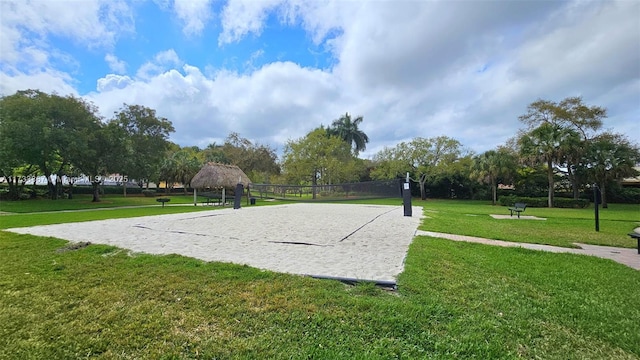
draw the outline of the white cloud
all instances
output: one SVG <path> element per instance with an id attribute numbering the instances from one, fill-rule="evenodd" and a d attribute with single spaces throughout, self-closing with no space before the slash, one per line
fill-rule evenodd
<path id="1" fill-rule="evenodd" d="M 109 74 L 105 77 L 97 80 L 97 90 L 100 92 L 106 92 L 111 91 L 117 89 L 122 89 L 134 83 L 134 82 L 130 77 L 113 74 Z"/>
<path id="2" fill-rule="evenodd" d="M 111 71 L 120 74 L 126 73 L 126 62 L 118 59 L 118 57 L 112 54 L 108 54 L 104 56 L 107 63 Z"/>
<path id="3" fill-rule="evenodd" d="M 0 1 L 0 68 L 2 72 L 2 92 L 7 93 L 26 88 L 37 88 L 44 91 L 56 91 L 63 94 L 76 93 L 75 87 L 76 81 L 72 76 L 79 66 L 77 59 L 70 54 L 54 46 L 50 39 L 54 37 L 66 39 L 75 46 L 93 51 L 98 48 L 111 49 L 121 33 L 134 31 L 133 16 L 125 1 L 87 0 L 81 2 L 75 1 Z"/>
<path id="4" fill-rule="evenodd" d="M 277 7 L 283 1 L 279 0 L 265 0 L 261 1 L 245 0 L 229 0 L 222 11 L 221 18 L 222 26 L 223 30 L 218 39 L 218 43 L 222 45 L 239 41 L 245 36 L 249 34 L 260 35 L 261 33 L 269 11 Z"/>
<path id="5" fill-rule="evenodd" d="M 365 117 L 362 128 L 371 138 L 365 157 L 384 147 L 415 137 L 452 136 L 478 152 L 493 148 L 515 134 L 520 125 L 516 117 L 526 111 L 526 106 L 540 97 L 556 101 L 568 96 L 582 95 L 586 103 L 608 107 L 610 116 L 604 127 L 627 133 L 634 141 L 639 141 L 640 93 L 640 2 L 352 2 L 339 1 L 322 3 L 299 0 L 283 1 L 229 1 L 222 11 L 219 44 L 223 45 L 261 34 L 269 16 L 274 16 L 288 26 L 303 27 L 315 44 L 330 49 L 335 65 L 327 69 L 314 69 L 283 60 L 259 66 L 250 59 L 243 74 L 210 65 L 194 66 L 203 62 L 171 49 L 158 53 L 137 69 L 136 76 L 106 75 L 97 81 L 97 91 L 87 95 L 109 117 L 125 102 L 150 106 L 172 121 L 177 130 L 172 139 L 182 145 L 206 146 L 209 141 L 220 141 L 232 130 L 250 139 L 282 148 L 286 140 L 300 137 L 321 124 L 327 125 L 345 111 Z M 34 40 L 22 45 L 18 27 L 9 27 L 2 39 L 9 38 L 16 47 L 0 45 L 3 51 L 0 90 L 6 93 L 20 85 L 44 90 L 53 89 L 63 93 L 73 90 L 74 78 L 67 73 L 48 69 L 53 51 Z M 22 56 L 40 67 L 27 71 L 12 67 Z M 4 53 L 5 49 L 20 49 L 20 55 Z M 251 48 L 256 58 L 262 54 Z"/>
<path id="6" fill-rule="evenodd" d="M 174 0 L 174 9 L 178 18 L 184 23 L 183 32 L 187 35 L 197 35 L 201 34 L 205 27 L 207 22 L 211 19 L 212 15 L 211 10 L 211 0 Z"/>
<path id="7" fill-rule="evenodd" d="M 9 75 L 0 71 L 0 95 L 10 95 L 20 90 L 35 89 L 50 93 L 57 93 L 61 95 L 72 95 L 77 96 L 79 92 L 71 85 L 75 82 L 68 74 L 51 70 L 36 72 L 27 74 L 22 72 Z"/>
<path id="8" fill-rule="evenodd" d="M 156 54 L 152 60 L 145 63 L 139 68 L 136 74 L 136 77 L 142 79 L 149 79 L 169 69 L 175 68 L 181 66 L 182 62 L 177 54 L 174 49 L 168 49 L 170 50 L 163 51 Z"/>
<path id="9" fill-rule="evenodd" d="M 0 1 L 0 8 L 2 12 L 2 30 L 13 34 L 7 37 L 3 36 L 3 42 L 8 41 L 7 47 L 17 52 L 22 45 L 30 43 L 34 40 L 46 40 L 48 36 L 53 35 L 66 37 L 77 43 L 90 47 L 102 46 L 107 47 L 113 46 L 119 33 L 133 30 L 133 18 L 127 4 L 122 1 L 87 0 L 82 2 L 74 1 Z M 16 37 L 16 32 L 20 33 L 20 38 Z"/>
<path id="10" fill-rule="evenodd" d="M 171 69 L 144 80 L 131 81 L 127 78 L 111 75 L 101 81 L 97 92 L 87 96 L 98 105 L 105 116 L 111 116 L 124 102 L 140 104 L 157 109 L 159 115 L 170 119 L 176 128 L 174 140 L 184 144 L 196 144 L 204 147 L 210 139 L 224 139 L 229 132 L 234 131 L 257 141 L 270 144 L 283 144 L 287 139 L 301 136 L 306 132 L 338 114 L 339 110 L 334 104 L 338 90 L 330 75 L 319 70 L 302 68 L 294 63 L 271 63 L 250 74 L 244 75 L 221 70 L 213 77 L 206 77 L 199 68 L 184 64 L 181 70 Z M 320 105 L 324 110 L 310 113 L 309 109 Z M 111 86 L 117 81 L 118 86 Z"/>

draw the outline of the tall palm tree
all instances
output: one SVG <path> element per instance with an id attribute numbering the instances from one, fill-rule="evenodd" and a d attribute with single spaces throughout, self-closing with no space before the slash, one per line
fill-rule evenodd
<path id="1" fill-rule="evenodd" d="M 337 136 L 351 145 L 349 146 L 354 146 L 354 150 L 356 154 L 366 149 L 366 145 L 369 141 L 368 136 L 363 131 L 359 129 L 359 124 L 363 122 L 363 117 L 359 116 L 352 120 L 351 115 L 347 112 L 338 119 L 333 121 L 332 125 L 327 130 L 328 134 L 331 135 Z"/>
<path id="2" fill-rule="evenodd" d="M 546 122 L 522 136 L 519 140 L 521 155 L 533 163 L 541 163 L 546 165 L 548 180 L 548 208 L 553 207 L 555 182 L 554 184 L 554 172 L 556 165 L 566 164 L 566 153 L 564 150 L 567 143 L 578 141 L 580 136 L 576 130 L 563 127 L 560 125 Z"/>
<path id="3" fill-rule="evenodd" d="M 599 185 L 603 209 L 608 207 L 606 195 L 606 185 L 626 177 L 638 176 L 638 172 L 633 168 L 640 160 L 640 148 L 636 145 L 630 142 L 624 135 L 612 133 L 605 133 L 598 136 L 590 143 L 585 152 L 582 167 L 590 174 L 590 178 Z"/>
<path id="4" fill-rule="evenodd" d="M 504 149 L 500 149 L 496 150 L 490 150 L 474 158 L 474 162 L 473 169 L 471 173 L 471 177 L 481 182 L 489 184 L 492 189 L 492 205 L 495 205 L 497 201 L 497 187 L 499 178 L 508 178 L 512 176 L 515 171 L 515 167 L 516 161 L 515 156 Z"/>

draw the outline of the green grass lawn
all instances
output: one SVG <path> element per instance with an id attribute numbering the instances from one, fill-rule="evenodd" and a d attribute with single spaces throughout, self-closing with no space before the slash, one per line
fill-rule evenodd
<path id="1" fill-rule="evenodd" d="M 161 205 L 155 200 L 160 197 L 166 197 L 172 200 L 167 204 L 193 204 L 193 195 L 180 195 L 174 194 L 167 196 L 147 197 L 140 195 L 128 195 L 126 198 L 121 195 L 101 195 L 101 201 L 96 203 L 92 202 L 92 195 L 74 195 L 72 199 L 61 199 L 57 200 L 43 199 L 16 201 L 0 201 L 0 211 L 15 213 L 40 212 L 70 210 L 88 209 L 109 208 L 127 206 L 154 206 Z M 198 198 L 200 202 L 204 198 Z"/>
<path id="2" fill-rule="evenodd" d="M 0 232 L 0 359 L 71 359 L 80 358 L 125 359 L 150 358 L 154 359 L 231 358 L 342 359 L 441 358 L 640 359 L 640 272 L 610 261 L 586 256 L 547 253 L 517 248 L 500 248 L 417 236 L 409 250 L 404 271 L 399 277 L 397 292 L 389 292 L 366 284 L 353 287 L 337 282 L 269 272 L 239 265 L 205 262 L 176 255 L 164 256 L 137 254 L 102 244 L 66 251 L 64 240 Z M 200 211 L 203 207 L 157 207 L 93 211 L 0 216 L 2 228 L 49 223 L 147 215 L 183 211 Z M 450 211 L 456 231 L 475 226 L 465 214 L 505 213 L 505 208 L 475 203 L 426 201 L 427 216 Z M 527 214 L 551 218 L 557 216 L 586 222 L 580 211 L 567 210 L 567 215 L 559 209 L 527 209 Z M 635 209 L 612 206 L 608 221 L 634 223 Z M 429 226 L 437 217 L 423 220 L 425 229 L 441 232 Z M 397 199 L 378 202 L 399 204 Z"/>
<path id="3" fill-rule="evenodd" d="M 600 209 L 600 231 L 596 233 L 594 209 L 528 208 L 521 215 L 533 215 L 547 220 L 503 219 L 494 219 L 488 215 L 493 214 L 509 215 L 507 208 L 502 206 L 492 206 L 486 202 L 472 201 L 455 201 L 430 200 L 426 201 L 413 201 L 414 205 L 423 206 L 429 219 L 425 219 L 420 229 L 437 232 L 483 237 L 500 240 L 545 244 L 567 247 L 573 247 L 574 242 L 599 245 L 635 248 L 638 243 L 626 235 L 640 225 L 640 205 L 624 204 L 610 204 L 608 209 Z"/>

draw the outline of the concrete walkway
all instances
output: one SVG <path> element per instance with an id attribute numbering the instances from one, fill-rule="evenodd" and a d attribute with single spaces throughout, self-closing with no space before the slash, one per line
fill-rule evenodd
<path id="1" fill-rule="evenodd" d="M 451 234 L 417 230 L 415 236 L 427 236 L 452 240 L 457 241 L 470 242 L 496 246 L 511 247 L 518 247 L 536 250 L 558 253 L 569 253 L 594 256 L 612 260 L 640 271 L 640 254 L 637 253 L 637 249 L 590 245 L 578 243 L 573 243 L 581 249 L 572 248 L 568 248 L 546 245 L 514 242 L 495 240 L 469 236 Z"/>

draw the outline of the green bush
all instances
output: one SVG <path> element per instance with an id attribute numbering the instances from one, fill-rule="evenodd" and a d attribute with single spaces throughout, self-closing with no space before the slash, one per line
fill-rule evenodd
<path id="1" fill-rule="evenodd" d="M 152 190 L 142 190 L 142 194 L 146 197 L 155 197 L 156 195 L 156 191 Z"/>
<path id="2" fill-rule="evenodd" d="M 584 199 L 580 199 L 558 198 L 554 198 L 554 207 L 561 208 L 585 208 L 589 207 L 590 203 L 588 200 Z"/>
<path id="3" fill-rule="evenodd" d="M 31 199 L 31 194 L 27 193 L 22 193 L 19 195 L 19 199 L 22 200 L 27 200 Z"/>
<path id="4" fill-rule="evenodd" d="M 512 195 L 509 196 L 504 196 L 499 198 L 500 205 L 507 206 L 511 206 L 517 202 L 525 203 L 529 207 L 548 207 L 548 198 L 544 197 L 523 197 Z M 553 206 L 557 208 L 584 208 L 589 207 L 590 203 L 587 199 L 572 199 L 568 198 L 554 197 L 554 201 Z"/>
<path id="5" fill-rule="evenodd" d="M 640 188 L 630 188 L 624 187 L 616 186 L 611 188 L 611 191 L 607 192 L 608 199 L 607 197 L 608 202 L 613 203 L 621 203 L 636 204 L 640 204 Z"/>

